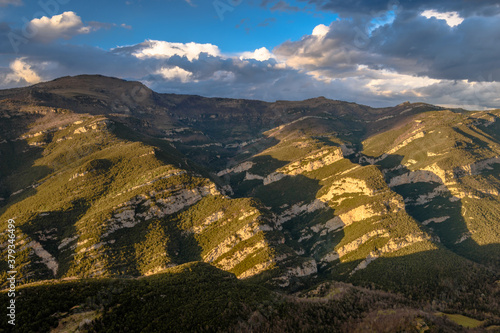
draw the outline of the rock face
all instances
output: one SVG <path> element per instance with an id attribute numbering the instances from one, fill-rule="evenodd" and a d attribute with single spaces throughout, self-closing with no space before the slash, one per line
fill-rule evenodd
<path id="1" fill-rule="evenodd" d="M 257 221 L 253 221 L 237 231 L 235 233 L 218 244 L 207 253 L 202 259 L 206 262 L 213 262 L 222 255 L 228 252 L 235 246 L 240 242 L 247 240 L 258 233 L 258 232 L 262 231 L 260 225 Z"/>
<path id="2" fill-rule="evenodd" d="M 411 172 L 392 178 L 389 183 L 389 187 L 393 187 L 402 185 L 422 182 L 437 183 L 444 184 L 443 179 L 447 178 L 442 176 L 441 177 L 437 174 L 431 171 L 427 170 L 416 170 L 418 171 Z M 436 169 L 434 168 L 431 170 L 436 171 Z M 442 175 L 442 171 L 438 173 Z"/>
<path id="3" fill-rule="evenodd" d="M 171 191 L 167 190 L 170 194 L 166 198 L 150 199 L 146 201 L 147 198 L 153 198 L 161 193 L 150 192 L 146 197 L 142 195 L 134 198 L 113 214 L 113 218 L 108 223 L 108 231 L 101 237 L 106 237 L 118 230 L 125 228 L 132 228 L 142 221 L 147 221 L 156 218 L 161 218 L 165 216 L 170 215 L 194 204 L 198 202 L 204 197 L 211 195 L 220 195 L 220 193 L 216 188 L 215 184 L 211 184 L 206 186 L 193 189 L 183 189 Z M 136 213 L 139 206 L 144 206 L 147 210 L 142 213 Z"/>
<path id="4" fill-rule="evenodd" d="M 392 253 L 419 242 L 429 241 L 430 237 L 423 234 L 410 234 L 403 238 L 394 239 L 390 239 L 388 243 L 385 246 L 378 250 L 370 252 L 370 254 L 350 273 L 353 274 L 359 270 L 365 269 L 372 262 L 381 256 L 388 253 Z"/>
<path id="5" fill-rule="evenodd" d="M 400 143 L 396 146 L 389 150 L 386 154 L 388 155 L 393 154 L 403 148 L 407 146 L 414 141 L 418 139 L 420 139 L 424 137 L 425 133 L 424 131 L 420 131 L 415 134 L 411 133 L 414 134 L 409 138 Z"/>
<path id="6" fill-rule="evenodd" d="M 496 164 L 500 164 L 500 159 L 499 155 L 494 157 L 466 165 L 460 167 L 454 170 L 455 174 L 459 176 L 463 176 L 467 175 L 472 176 L 481 174 L 485 170 L 493 170 L 493 166 Z"/>
<path id="7" fill-rule="evenodd" d="M 35 254 L 41 259 L 43 264 L 50 270 L 53 272 L 54 277 L 56 277 L 58 271 L 59 265 L 55 258 L 48 252 L 43 248 L 41 244 L 35 241 L 31 241 L 31 242 L 27 244 L 27 246 L 32 248 Z"/>
<path id="8" fill-rule="evenodd" d="M 240 173 L 248 170 L 251 169 L 254 164 L 253 162 L 245 162 L 232 168 L 226 169 L 219 172 L 216 174 L 220 177 L 231 173 Z"/>
<path id="9" fill-rule="evenodd" d="M 389 233 L 384 229 L 380 229 L 378 230 L 374 230 L 341 247 L 336 250 L 340 258 L 351 252 L 356 251 L 359 247 L 360 246 L 365 243 L 369 240 L 374 237 L 389 237 Z"/>
<path id="10" fill-rule="evenodd" d="M 444 217 L 433 218 L 426 220 L 421 223 L 424 225 L 426 225 L 430 223 L 440 223 L 448 220 L 449 218 L 450 220 L 450 216 L 442 216 Z"/>
<path id="11" fill-rule="evenodd" d="M 370 196 L 374 194 L 374 190 L 370 188 L 364 180 L 352 178 L 350 177 L 346 177 L 341 180 L 334 182 L 330 188 L 327 194 L 321 197 L 320 199 L 326 202 L 331 200 L 335 197 L 347 193 L 358 193 L 364 195 Z"/>
<path id="12" fill-rule="evenodd" d="M 244 180 L 264 180 L 264 177 L 246 172 Z"/>
<path id="13" fill-rule="evenodd" d="M 276 172 L 273 173 L 267 176 L 263 179 L 263 185 L 268 185 L 272 183 L 276 182 L 286 177 L 287 175 L 282 173 Z"/>
<path id="14" fill-rule="evenodd" d="M 305 172 L 310 172 L 332 164 L 340 160 L 344 157 L 341 149 L 336 149 L 332 152 L 331 150 L 323 150 L 317 153 L 307 156 L 299 161 L 289 164 L 282 168 L 278 170 L 285 174 L 292 175 L 296 175 L 301 174 Z"/>
<path id="15" fill-rule="evenodd" d="M 224 213 L 223 211 L 219 211 L 211 215 L 204 220 L 201 225 L 193 227 L 192 230 L 192 232 L 196 233 L 200 233 L 213 223 L 218 221 L 222 219 L 224 217 Z"/>
<path id="16" fill-rule="evenodd" d="M 495 245 L 500 243 L 498 215 L 500 183 L 499 170 L 500 158 L 499 111 L 468 113 L 419 103 L 379 109 L 320 98 L 297 102 L 280 101 L 273 103 L 154 93 L 141 85 L 111 78 L 66 78 L 24 89 L 0 91 L 0 206 L 4 221 L 14 217 L 25 235 L 19 271 L 29 280 L 58 277 L 131 276 L 154 274 L 170 266 L 202 260 L 242 278 L 257 277 L 282 288 L 308 288 L 322 278 L 370 283 L 380 264 L 394 270 L 396 258 L 432 250 L 435 255 L 428 263 L 406 263 L 414 268 L 423 265 L 432 276 L 450 261 L 465 266 L 468 259 L 495 271 Z M 140 102 L 128 98 L 137 87 L 145 92 Z M 0 234 L 2 258 L 6 258 L 7 234 Z"/>
<path id="17" fill-rule="evenodd" d="M 366 205 L 359 206 L 349 211 L 338 216 L 345 226 L 347 226 L 357 222 L 391 213 L 395 213 L 403 209 L 404 209 L 404 204 L 397 200 L 393 200 L 386 202 L 381 204 L 381 203 Z"/>
<path id="18" fill-rule="evenodd" d="M 317 267 L 316 262 L 313 258 L 309 260 L 304 262 L 300 265 L 297 267 L 289 268 L 287 274 L 290 278 L 290 276 L 303 277 L 318 273 L 317 272 Z"/>
<path id="19" fill-rule="evenodd" d="M 238 264 L 248 257 L 250 255 L 256 252 L 260 249 L 267 247 L 269 245 L 265 241 L 261 241 L 251 247 L 247 247 L 242 250 L 237 252 L 229 257 L 222 259 L 216 264 L 221 268 L 225 270 L 230 270 L 234 268 Z M 245 277 L 246 277 L 260 273 L 262 271 L 257 269 L 252 272 L 246 272 Z"/>
<path id="20" fill-rule="evenodd" d="M 320 200 L 315 200 L 308 204 L 297 204 L 288 209 L 278 216 L 275 224 L 280 225 L 284 223 L 305 212 L 310 213 L 322 209 L 326 208 L 326 205 Z"/>

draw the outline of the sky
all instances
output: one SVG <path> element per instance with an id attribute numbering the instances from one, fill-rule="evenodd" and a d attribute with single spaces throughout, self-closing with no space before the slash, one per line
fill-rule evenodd
<path id="1" fill-rule="evenodd" d="M 496 0 L 364 0 L 350 1 L 328 0 L 87 0 L 0 0 L 0 89 L 26 86 L 68 75 L 98 74 L 140 81 L 157 92 L 266 100 L 301 100 L 320 96 L 378 107 L 393 106 L 408 101 L 471 109 L 500 108 L 500 2 Z"/>

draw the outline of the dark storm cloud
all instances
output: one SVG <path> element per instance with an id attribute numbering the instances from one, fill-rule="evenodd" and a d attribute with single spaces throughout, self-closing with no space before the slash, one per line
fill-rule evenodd
<path id="1" fill-rule="evenodd" d="M 401 10 L 408 12 L 419 12 L 429 9 L 433 9 L 442 12 L 457 11 L 462 17 L 479 16 L 493 16 L 500 13 L 500 5 L 498 0 L 446 0 L 442 1 L 430 0 L 357 0 L 353 1 L 335 0 L 301 0 L 315 5 L 322 10 L 326 10 L 338 13 L 342 16 L 346 16 L 371 15 L 372 13 L 389 10 L 396 6 Z"/>
<path id="2" fill-rule="evenodd" d="M 372 69 L 386 69 L 409 75 L 426 76 L 437 79 L 480 81 L 500 81 L 500 16 L 480 17 L 469 17 L 456 27 L 450 27 L 445 20 L 425 17 L 421 15 L 406 15 L 402 12 L 395 15 L 393 22 L 387 23 L 381 22 L 379 26 L 374 25 L 373 21 L 341 20 L 333 22 L 327 35 L 319 39 L 312 35 L 303 37 L 300 41 L 288 41 L 274 49 L 274 53 L 297 63 L 299 67 L 309 70 L 320 69 L 332 77 L 342 77 L 362 65 Z"/>
<path id="3" fill-rule="evenodd" d="M 329 27 L 319 26 L 313 34 L 305 36 L 297 41 L 288 41 L 276 47 L 273 52 L 277 59 L 265 49 L 258 52 L 247 52 L 243 55 L 223 55 L 215 45 L 190 43 L 186 44 L 150 41 L 109 50 L 88 46 L 71 45 L 58 39 L 51 42 L 49 47 L 33 38 L 19 44 L 19 53 L 10 45 L 8 35 L 13 32 L 22 36 L 22 31 L 12 31 L 6 23 L 0 24 L 0 55 L 3 65 L 0 69 L 0 88 L 32 84 L 36 79 L 47 80 L 66 75 L 99 74 L 142 81 L 156 91 L 212 96 L 260 99 L 271 101 L 278 99 L 304 99 L 322 95 L 333 98 L 377 106 L 396 105 L 406 100 L 453 105 L 471 105 L 481 107 L 500 107 L 500 83 L 490 81 L 500 81 L 500 64 L 497 56 L 500 52 L 500 17 L 489 15 L 469 16 L 497 7 L 491 1 L 473 2 L 480 5 L 459 8 L 465 20 L 455 27 L 450 27 L 445 20 L 420 16 L 423 10 L 432 9 L 442 12 L 456 9 L 451 2 L 438 3 L 440 7 L 427 5 L 427 1 L 413 2 L 401 1 L 397 8 L 387 1 L 357 1 L 364 12 L 354 11 L 351 18 L 336 20 Z M 339 1 L 335 11 L 347 16 L 354 5 Z M 89 21 L 88 26 L 93 29 L 115 27 L 115 25 Z M 275 5 L 284 6 L 287 2 L 273 0 L 266 3 L 268 9 Z M 167 43 L 167 49 L 155 48 L 156 43 Z M 320 5 L 336 5 L 335 0 Z M 479 81 L 484 83 L 472 84 L 466 81 Z M 393 8 L 394 14 L 387 14 L 387 10 Z M 154 50 L 153 55 L 143 50 Z M 256 57 L 261 60 L 246 59 Z"/>
<path id="4" fill-rule="evenodd" d="M 387 67 L 393 66 L 397 71 L 427 76 L 439 79 L 481 81 L 500 81 L 500 23 L 500 17 L 472 17 L 467 19 L 461 24 L 453 28 L 449 27 L 443 20 L 438 20 L 434 18 L 429 19 L 419 16 L 408 20 L 396 18 L 393 24 L 380 27 L 370 39 L 370 46 L 368 52 L 382 56 L 382 59 L 389 59 L 383 65 Z M 421 68 L 421 72 L 415 72 L 414 68 L 407 66 L 408 62 Z"/>

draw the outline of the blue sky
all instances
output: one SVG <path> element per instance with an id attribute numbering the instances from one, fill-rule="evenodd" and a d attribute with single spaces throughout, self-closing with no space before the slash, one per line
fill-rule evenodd
<path id="1" fill-rule="evenodd" d="M 250 48 L 273 47 L 288 39 L 300 39 L 303 35 L 308 34 L 319 24 L 328 25 L 338 17 L 335 13 L 307 11 L 308 4 L 291 2 L 291 6 L 299 6 L 303 11 L 291 11 L 285 12 L 271 11 L 256 4 L 252 5 L 250 1 L 243 1 L 235 6 L 232 1 L 194 1 L 188 2 L 184 0 L 118 1 L 104 1 L 90 0 L 84 1 L 72 0 L 63 5 L 54 0 L 51 6 L 43 7 L 33 0 L 23 6 L 9 6 L 3 10 L 11 26 L 21 28 L 24 24 L 23 18 L 31 19 L 69 11 L 75 12 L 85 21 L 96 21 L 105 23 L 124 24 L 132 29 L 115 28 L 105 29 L 91 35 L 81 35 L 72 42 L 87 44 L 104 48 L 111 48 L 122 45 L 132 45 L 151 39 L 185 43 L 189 42 L 217 44 L 222 52 L 243 52 Z"/>
<path id="2" fill-rule="evenodd" d="M 463 0 L 361 0 L 356 2 L 336 0 L 131 0 L 116 1 L 42 0 L 0 0 L 0 88 L 24 86 L 66 75 L 100 74 L 141 81 L 157 91 L 267 100 L 287 99 L 294 100 L 320 96 L 378 106 L 395 105 L 407 100 L 482 109 L 500 107 L 500 5 L 494 0 L 471 1 Z"/>

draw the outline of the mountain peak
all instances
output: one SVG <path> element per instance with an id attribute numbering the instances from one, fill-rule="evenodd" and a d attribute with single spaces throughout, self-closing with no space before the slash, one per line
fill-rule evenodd
<path id="1" fill-rule="evenodd" d="M 75 76 L 67 76 L 55 79 L 55 80 L 40 83 L 33 86 L 34 88 L 54 90 L 55 89 L 77 89 L 94 91 L 98 89 L 103 89 L 111 91 L 118 89 L 133 89 L 134 87 L 138 87 L 149 90 L 145 85 L 137 81 L 129 81 L 117 78 L 100 75 L 79 75 Z"/>

